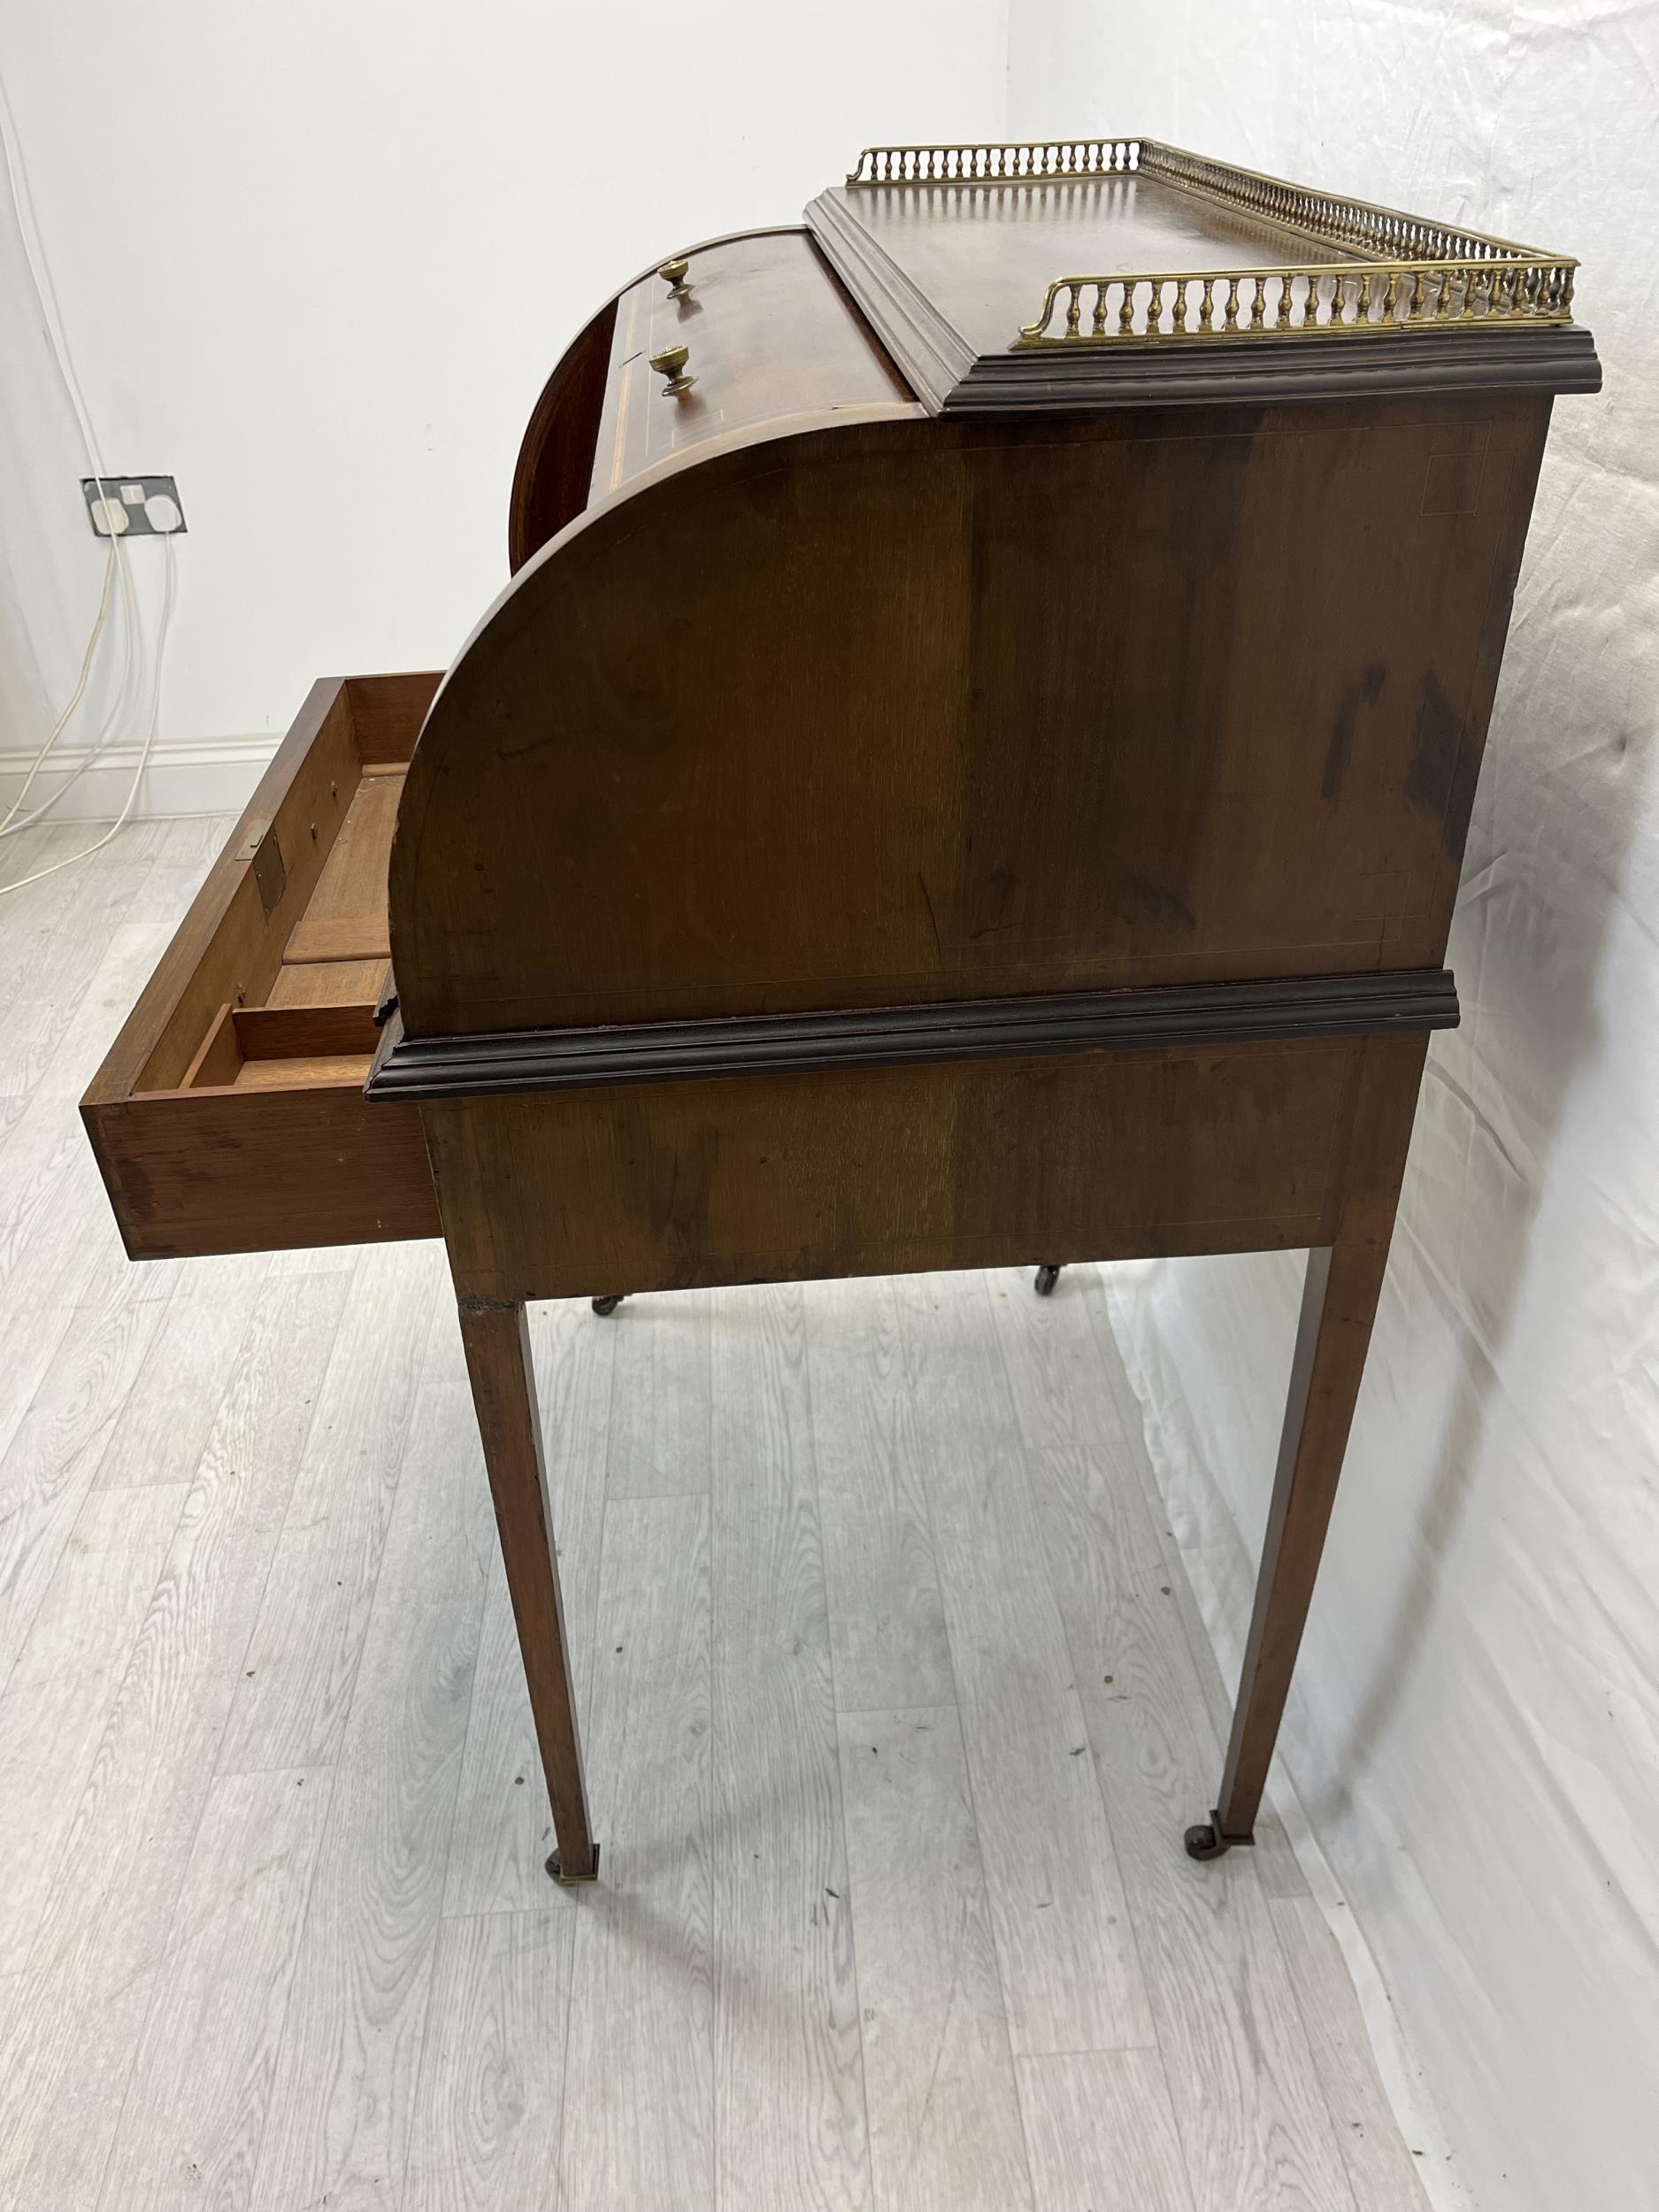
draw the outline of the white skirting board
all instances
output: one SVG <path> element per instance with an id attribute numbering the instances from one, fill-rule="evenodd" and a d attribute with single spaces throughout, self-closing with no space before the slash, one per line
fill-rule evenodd
<path id="1" fill-rule="evenodd" d="M 207 813 L 237 813 L 244 807 L 280 741 L 279 733 L 229 736 L 215 735 L 158 741 L 150 751 L 134 809 L 134 818 L 164 818 Z M 90 763 L 83 748 L 58 748 L 31 787 L 24 808 L 29 812 L 58 792 L 63 792 L 43 819 L 47 821 L 108 821 L 120 814 L 141 754 L 138 745 L 125 743 L 104 748 Z M 27 747 L 0 747 L 0 817 L 12 804 L 27 777 L 35 755 Z"/>

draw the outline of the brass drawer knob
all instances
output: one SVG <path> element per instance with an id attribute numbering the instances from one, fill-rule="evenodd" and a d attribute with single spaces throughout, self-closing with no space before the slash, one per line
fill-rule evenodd
<path id="1" fill-rule="evenodd" d="M 664 395 L 677 396 L 689 390 L 697 380 L 684 373 L 688 356 L 688 349 L 683 344 L 668 347 L 649 356 L 649 366 L 665 378 Z"/>
<path id="2" fill-rule="evenodd" d="M 658 274 L 667 281 L 672 297 L 681 298 L 687 296 L 689 288 L 686 282 L 689 264 L 686 257 L 675 257 L 660 265 Z"/>

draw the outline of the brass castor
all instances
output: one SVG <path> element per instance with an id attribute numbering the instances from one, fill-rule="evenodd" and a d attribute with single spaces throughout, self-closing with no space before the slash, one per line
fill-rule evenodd
<path id="1" fill-rule="evenodd" d="M 608 1317 L 615 1313 L 626 1294 L 615 1294 L 594 1297 L 591 1302 L 593 1313 L 601 1317 Z"/>
<path id="2" fill-rule="evenodd" d="M 567 1876 L 562 1871 L 557 1851 L 549 1855 L 545 1863 L 545 1871 L 552 1880 L 568 1887 L 597 1881 L 600 1853 L 600 1847 L 596 1843 L 594 1847 L 592 1870 L 582 1876 Z"/>
<path id="3" fill-rule="evenodd" d="M 1036 1294 L 1046 1297 L 1051 1294 L 1062 1271 L 1060 1265 L 1045 1264 L 1039 1267 L 1036 1272 L 1033 1286 Z"/>

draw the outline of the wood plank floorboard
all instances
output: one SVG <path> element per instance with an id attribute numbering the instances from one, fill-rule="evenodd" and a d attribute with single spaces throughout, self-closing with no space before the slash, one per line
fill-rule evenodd
<path id="1" fill-rule="evenodd" d="M 1219 1760 L 1154 1527 L 1136 1491 L 1115 1474 L 1116 1424 L 1091 1380 L 1091 1363 L 1051 1302 L 1001 1297 L 993 1278 L 990 1302 L 1030 1469 L 1042 1539 L 1123 1870 L 1126 1896 L 1197 2212 L 1351 2212 L 1352 2198 L 1302 2018 L 1249 1852 L 1197 1865 L 1180 1848 L 1184 1827 L 1202 1816 Z"/>
<path id="2" fill-rule="evenodd" d="M 1019 2080 L 1034 2188 L 1034 2212 L 1194 2212 L 1180 2148 L 1171 2112 L 1163 2062 L 1156 2051 L 1132 2050 L 1118 2053 L 1057 2055 L 1019 2061 Z"/>
<path id="3" fill-rule="evenodd" d="M 597 1890 L 560 1891 L 541 1870 L 551 1837 L 448 1282 L 435 1246 L 128 1266 L 74 1110 L 229 823 L 136 824 L 101 856 L 0 902 L 0 2212 L 1426 2212 L 1423 2177 L 1392 2116 L 1344 1960 L 1274 1821 L 1253 1854 L 1192 1867 L 1179 1831 L 1211 1801 L 1228 1701 L 1179 1562 L 1097 1271 L 1069 1268 L 1047 1302 L 1024 1273 L 695 1293 L 631 1300 L 609 1321 L 576 1301 L 532 1310 L 555 1525 L 603 1869 Z M 0 883 L 86 841 L 70 824 L 0 842 Z"/>
<path id="4" fill-rule="evenodd" d="M 982 1279 L 970 1275 L 904 1278 L 899 1291 L 910 1386 L 915 1398 L 957 1694 L 1013 2048 L 1017 2054 L 1151 2046 L 1155 2033 L 1060 1614 L 1051 1592 L 1009 1392 L 995 1358 Z"/>
<path id="5" fill-rule="evenodd" d="M 200 1259 L 181 1269 L 141 1369 L 127 1392 L 121 1413 L 102 1456 L 93 1486 L 103 1489 L 191 1480 L 232 1377 L 236 1354 L 255 1311 L 271 1263 L 268 1255 Z"/>
<path id="6" fill-rule="evenodd" d="M 714 1828 L 716 2200 L 723 2212 L 860 2212 L 871 2202 L 859 2017 L 840 1789 L 837 1731 L 808 1394 L 803 1294 L 797 1286 L 721 1291 L 715 1301 L 714 1492 L 711 1538 Z"/>
<path id="7" fill-rule="evenodd" d="M 608 1320 L 614 1333 L 612 1381 L 607 1442 L 607 1494 L 613 1497 L 710 1493 L 712 1425 L 712 1293 L 695 1289 L 628 1301 Z"/>
<path id="8" fill-rule="evenodd" d="M 565 2108 L 565 2032 L 569 2008 L 571 1950 L 577 1914 L 499 1914 L 444 1919 L 439 1932 L 407 2179 L 400 2212 L 511 2212 L 569 2203 L 557 2193 L 560 2130 Z"/>
<path id="9" fill-rule="evenodd" d="M 165 1316 L 167 1298 L 140 1296 L 145 1286 L 170 1292 L 173 1283 L 146 1285 L 142 1271 L 123 1265 L 98 1275 L 91 1295 L 73 1311 L 56 1353 L 0 1461 L 0 1687 L 9 1678 L 73 1526 L 91 1488 L 111 1439 L 125 1419 L 130 1394 Z"/>
<path id="10" fill-rule="evenodd" d="M 158 922 L 117 929 L 50 1063 L 0 1153 L 0 1371 L 7 1378 L 7 1392 L 0 1400 L 0 1451 L 8 1448 L 77 1310 L 125 1260 L 119 1235 L 76 1110 L 78 1099 L 114 1032 L 165 946 L 169 929 Z M 165 1279 L 139 1286 L 135 1295 L 157 1294 Z"/>
<path id="11" fill-rule="evenodd" d="M 366 1636 L 355 1676 L 273 2078 L 265 2136 L 249 2212 L 291 2212 L 301 2205 L 357 2212 L 398 2205 L 403 2190 L 441 1918 L 449 1846 L 494 1529 L 487 1486 L 456 1479 L 471 1429 L 472 1408 L 457 1331 L 449 1302 L 421 1302 L 426 1325 L 416 1356 L 418 1382 Z"/>
<path id="12" fill-rule="evenodd" d="M 434 1321 L 455 1329 L 442 1261 L 433 1247 L 393 1245 L 366 1248 L 360 1260 L 293 1490 L 220 1755 L 220 1771 L 325 1765 L 335 1759 L 345 1726 Z"/>
<path id="13" fill-rule="evenodd" d="M 830 1282 L 808 1285 L 804 1291 L 814 1444 L 837 1706 L 845 1711 L 951 1703 L 956 1696 L 912 1395 L 900 1344 L 897 1302 L 890 1283 Z"/>
<path id="14" fill-rule="evenodd" d="M 272 1283 L 218 1415 L 74 1816 L 0 2060 L 0 2208 L 19 2212 L 95 2205 L 133 2065 L 140 2049 L 187 1863 L 213 1778 L 214 1766 L 321 1380 L 352 1277 L 335 1269 L 308 1275 L 291 1271 Z"/>
<path id="15" fill-rule="evenodd" d="M 135 906 L 141 887 L 176 841 L 173 826 L 152 822 L 129 825 L 94 864 L 64 871 L 58 880 L 69 886 L 67 897 L 50 927 L 18 949 L 17 967 L 7 981 L 5 1058 L 0 1079 L 0 1148 L 4 1146 L 28 1101 L 37 1094 L 97 975 L 85 965 L 86 947 L 112 942 L 119 929 L 161 922 L 171 929 L 173 919 L 164 889 L 159 913 L 154 902 L 141 911 Z M 15 896 L 49 888 L 43 884 Z"/>
<path id="16" fill-rule="evenodd" d="M 282 2033 L 318 1847 L 327 1813 L 332 1776 L 326 1769 L 219 1778 L 211 1789 L 183 1882 L 137 2068 L 127 2095 L 98 2204 L 108 2212 L 190 2212 L 207 2204 L 227 2212 L 247 2204 L 268 2117 L 277 2047 Z"/>
<path id="17" fill-rule="evenodd" d="M 0 1701 L 0 1972 L 26 1965 L 75 1809 L 170 1548 L 187 1492 L 180 1486 L 93 1496 L 78 1518 Z"/>
<path id="18" fill-rule="evenodd" d="M 0 887 L 10 887 L 0 902 L 0 1013 L 10 1017 L 34 994 L 47 947 L 81 893 L 82 869 L 68 866 L 28 885 L 23 879 L 82 849 L 91 839 L 79 826 L 66 824 L 0 841 Z M 0 1077 L 0 1093 L 12 1102 L 27 1100 L 32 1089 L 21 1049 L 8 1044 Z M 87 949 L 93 933 L 77 920 L 65 933 L 64 941 L 72 974 L 88 969 Z"/>
<path id="19" fill-rule="evenodd" d="M 1316 2064 L 1356 2203 L 1366 2212 L 1429 2212 L 1418 2165 L 1395 2124 L 1340 1946 L 1318 1904 L 1310 1897 L 1274 1899 L 1270 1912 L 1297 1992 Z"/>
<path id="20" fill-rule="evenodd" d="M 878 2212 L 1019 2212 L 1032 2202 L 1016 2083 L 957 1713 L 948 1706 L 841 1715 L 840 1740 L 874 2191 Z"/>
<path id="21" fill-rule="evenodd" d="M 1157 1539 L 1164 1569 L 1183 1625 L 1194 1666 L 1216 1739 L 1224 1745 L 1229 1734 L 1236 1681 L 1225 1681 L 1210 1639 L 1158 1487 L 1141 1411 L 1111 1322 L 1108 1270 L 1086 1266 L 1066 1271 L 1056 1295 L 1079 1298 L 1094 1335 L 1099 1380 L 1108 1400 L 1108 1418 L 1116 1417 L 1113 1469 L 1139 1489 Z M 1271 1897 L 1310 1897 L 1309 1883 L 1296 1860 L 1282 1822 L 1270 1801 L 1263 1804 L 1256 1820 L 1254 1861 L 1263 1892 Z M 1291 1348 L 1286 1341 L 1286 1375 Z"/>
<path id="22" fill-rule="evenodd" d="M 709 1501 L 694 1495 L 611 1499 L 607 1507 L 588 1755 L 603 1879 L 577 1900 L 562 2155 L 565 2212 L 607 2212 L 616 2205 L 714 2207 L 713 1929 L 711 1923 Z"/>

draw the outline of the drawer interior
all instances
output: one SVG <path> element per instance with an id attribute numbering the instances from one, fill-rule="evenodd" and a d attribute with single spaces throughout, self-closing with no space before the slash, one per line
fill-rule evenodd
<path id="1" fill-rule="evenodd" d="M 373 1018 L 388 975 L 388 872 L 399 795 L 437 674 L 327 680 L 315 687 L 84 1099 L 82 1111 L 130 1253 L 142 1257 L 437 1234 L 436 1215 L 418 1113 L 364 1101 L 361 1091 L 377 1037 Z"/>
<path id="2" fill-rule="evenodd" d="M 322 1002 L 249 1009 L 224 1005 L 186 1074 L 180 1088 L 244 1090 L 310 1087 L 319 1083 L 365 1081 L 377 1037 L 372 1005 Z"/>

